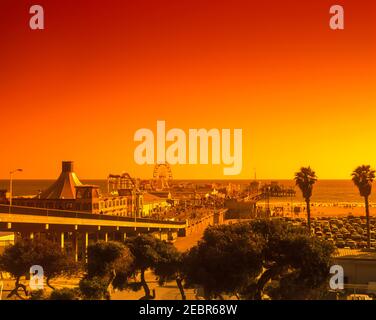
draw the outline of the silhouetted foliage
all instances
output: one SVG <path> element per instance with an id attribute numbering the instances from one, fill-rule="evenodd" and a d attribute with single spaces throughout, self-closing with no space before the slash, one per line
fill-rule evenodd
<path id="1" fill-rule="evenodd" d="M 80 293 L 79 288 L 63 288 L 61 289 L 57 289 L 53 290 L 49 298 L 51 300 L 79 300 L 80 298 Z"/>
<path id="2" fill-rule="evenodd" d="M 80 282 L 80 288 L 84 290 L 83 295 L 91 299 L 96 299 L 109 298 L 108 289 L 110 285 L 117 289 L 123 289 L 127 288 L 128 279 L 132 274 L 132 264 L 134 263 L 134 259 L 128 248 L 121 243 L 115 242 L 106 242 L 100 241 L 88 247 L 88 255 L 87 274 Z M 106 293 L 103 292 L 103 286 L 106 286 Z M 95 289 L 99 292 L 94 293 Z"/>
<path id="3" fill-rule="evenodd" d="M 295 182 L 301 191 L 304 199 L 305 199 L 307 210 L 307 223 L 309 232 L 311 232 L 311 228 L 310 205 L 310 199 L 312 195 L 313 186 L 317 180 L 317 177 L 314 171 L 308 166 L 309 167 L 302 167 L 299 171 L 295 173 Z"/>
<path id="4" fill-rule="evenodd" d="M 88 247 L 88 262 L 87 269 L 89 277 L 100 276 L 105 276 L 115 271 L 119 271 L 130 270 L 133 262 L 133 257 L 128 248 L 123 245 L 122 243 L 109 241 L 111 242 L 100 241 L 93 244 Z"/>
<path id="5" fill-rule="evenodd" d="M 365 200 L 366 217 L 367 225 L 367 245 L 370 249 L 370 228 L 369 205 L 369 197 L 371 193 L 372 189 L 372 183 L 375 178 L 375 170 L 371 169 L 370 165 L 363 165 L 357 167 L 352 173 L 352 180 L 358 189 L 360 194 Z"/>
<path id="6" fill-rule="evenodd" d="M 183 301 L 187 299 L 184 291 L 183 282 L 183 276 L 182 272 L 183 266 L 183 255 L 171 244 L 160 240 L 157 244 L 156 250 L 159 254 L 159 258 L 153 268 L 154 273 L 158 278 L 159 284 L 162 285 L 168 281 L 175 281 L 179 289 Z"/>
<path id="7" fill-rule="evenodd" d="M 184 261 L 184 271 L 186 275 L 186 280 L 188 285 L 198 285 L 203 287 L 205 298 L 209 299 L 217 297 L 220 299 L 222 294 L 236 295 L 240 291 L 261 272 L 262 261 L 261 257 L 262 245 L 261 241 L 251 233 L 251 229 L 249 224 L 235 224 L 231 225 L 224 225 L 207 228 L 202 239 L 198 244 L 190 250 Z"/>
<path id="8" fill-rule="evenodd" d="M 39 290 L 37 290 L 31 291 L 29 296 L 29 300 L 44 300 L 48 299 L 48 295 L 47 297 L 45 290 L 41 289 Z"/>
<path id="9" fill-rule="evenodd" d="M 131 252 L 135 258 L 135 262 L 133 265 L 133 274 L 140 273 L 141 280 L 140 282 L 144 290 L 145 295 L 141 299 L 147 300 L 148 299 L 155 299 L 155 290 L 152 294 L 148 285 L 145 279 L 145 272 L 148 268 L 153 269 L 161 259 L 159 252 L 163 245 L 163 241 L 160 240 L 151 235 L 145 234 L 134 237 L 128 238 L 125 243 L 129 248 Z"/>
<path id="10" fill-rule="evenodd" d="M 265 288 L 271 279 L 279 283 L 274 289 L 274 298 L 277 297 L 284 299 L 295 297 L 309 296 L 311 290 L 316 289 L 323 285 L 328 280 L 330 267 L 332 261 L 331 257 L 334 251 L 334 247 L 329 243 L 324 240 L 309 236 L 304 228 L 290 225 L 284 222 L 277 220 L 259 220 L 251 223 L 252 232 L 262 238 L 263 245 L 262 254 L 262 261 L 263 271 L 258 278 L 256 282 L 243 291 L 243 295 L 247 298 L 261 299 Z M 290 292 L 288 297 L 283 295 L 284 292 Z M 292 290 L 284 290 L 289 286 Z"/>
<path id="11" fill-rule="evenodd" d="M 156 250 L 157 244 L 157 240 L 155 237 L 146 234 L 126 239 L 126 244 L 135 258 L 134 269 L 134 273 L 140 272 L 141 280 L 141 284 L 144 290 L 145 294 L 144 299 L 152 299 L 151 291 L 145 279 L 145 271 L 149 268 L 153 268 L 158 261 L 159 256 Z"/>
<path id="12" fill-rule="evenodd" d="M 192 248 L 184 259 L 183 267 L 186 282 L 188 286 L 196 285 L 203 287 L 205 299 L 217 298 L 221 299 L 223 294 L 240 296 L 247 299 L 262 299 L 269 285 L 273 290 L 269 292 L 273 298 L 284 299 L 310 296 L 326 283 L 328 279 L 332 253 L 335 249 L 328 242 L 309 236 L 305 228 L 292 226 L 279 220 L 258 220 L 248 223 L 241 223 L 211 227 L 206 230 L 202 239 L 196 246 Z"/>
<path id="13" fill-rule="evenodd" d="M 36 241 L 26 239 L 15 242 L 15 244 L 6 248 L 0 258 L 0 269 L 10 273 L 16 280 L 15 283 L 15 287 L 8 296 L 9 297 L 15 294 L 19 297 L 22 298 L 18 293 L 18 289 L 22 288 L 25 294 L 28 295 L 26 287 L 20 283 L 20 277 L 29 275 L 30 267 L 34 265 L 39 265 L 43 267 L 44 273 L 47 284 L 52 288 L 49 282 L 51 279 L 61 275 L 66 275 L 74 273 L 76 270 L 76 264 L 61 250 L 59 245 L 51 241 L 40 239 Z"/>
<path id="14" fill-rule="evenodd" d="M 108 280 L 102 277 L 97 276 L 93 277 L 91 277 L 85 276 L 84 278 L 80 280 L 79 284 L 79 288 L 82 295 L 84 299 L 93 300 L 100 300 L 105 299 L 109 300 L 110 296 L 108 290 Z"/>

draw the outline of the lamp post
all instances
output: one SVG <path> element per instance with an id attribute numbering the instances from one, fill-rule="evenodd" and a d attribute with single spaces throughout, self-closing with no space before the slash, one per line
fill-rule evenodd
<path id="1" fill-rule="evenodd" d="M 17 170 L 10 171 L 10 200 L 9 209 L 9 213 L 11 213 L 12 200 L 13 194 L 13 174 L 17 172 L 21 172 L 24 170 L 20 169 L 15 169 Z"/>
<path id="2" fill-rule="evenodd" d="M 267 216 L 270 217 L 270 191 L 271 187 L 269 185 L 267 188 Z"/>

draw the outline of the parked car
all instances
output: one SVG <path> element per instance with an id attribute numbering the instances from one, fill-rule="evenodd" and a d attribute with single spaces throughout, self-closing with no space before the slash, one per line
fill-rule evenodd
<path id="1" fill-rule="evenodd" d="M 341 240 L 337 240 L 336 242 L 336 246 L 339 248 L 344 248 L 345 246 L 345 241 Z"/>
<path id="2" fill-rule="evenodd" d="M 347 247 L 352 248 L 350 249 L 355 249 L 357 246 L 356 242 L 353 240 L 346 240 L 345 245 Z"/>

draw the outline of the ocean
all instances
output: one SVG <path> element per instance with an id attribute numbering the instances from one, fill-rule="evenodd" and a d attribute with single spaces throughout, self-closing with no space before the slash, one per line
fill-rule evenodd
<path id="1" fill-rule="evenodd" d="M 351 180 L 318 180 L 314 186 L 311 202 L 324 203 L 338 203 L 342 202 L 363 203 L 364 201 Z M 55 180 L 13 180 L 13 192 L 14 196 L 27 195 L 37 195 L 39 190 L 43 190 L 50 186 Z M 271 181 L 276 181 L 280 184 L 287 187 L 295 187 L 296 195 L 293 199 L 294 202 L 303 202 L 300 191 L 295 185 L 293 180 L 273 180 Z M 228 181 L 220 180 L 216 181 L 212 180 L 197 180 L 196 183 L 223 183 L 244 184 L 250 182 L 245 180 L 240 180 Z M 107 191 L 107 180 L 86 180 L 82 179 L 83 183 L 98 185 L 102 191 Z M 0 180 L 0 189 L 5 189 L 9 190 L 9 180 Z M 376 183 L 373 189 L 374 191 L 370 198 L 370 202 L 376 203 Z M 269 201 L 274 202 L 283 201 L 283 198 L 273 198 Z M 260 180 L 261 183 L 269 183 L 271 180 Z M 189 182 L 194 183 L 194 180 L 189 180 Z M 183 180 L 176 180 L 179 182 L 183 182 Z"/>

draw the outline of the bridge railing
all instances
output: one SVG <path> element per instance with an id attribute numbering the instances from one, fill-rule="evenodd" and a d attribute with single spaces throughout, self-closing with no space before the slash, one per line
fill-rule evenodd
<path id="1" fill-rule="evenodd" d="M 84 212 L 63 210 L 31 207 L 15 206 L 4 205 L 0 204 L 0 213 L 20 214 L 24 215 L 43 216 L 74 218 L 86 219 L 107 220 L 116 221 L 133 222 L 155 223 L 157 224 L 178 225 L 185 226 L 187 221 L 178 221 L 162 220 L 146 218 L 132 217 L 128 217 L 111 215 L 88 213 Z"/>

